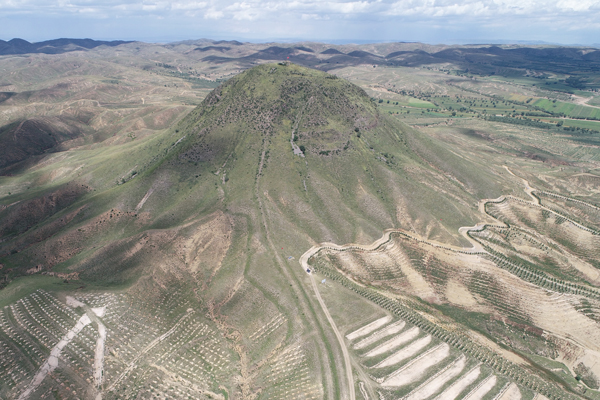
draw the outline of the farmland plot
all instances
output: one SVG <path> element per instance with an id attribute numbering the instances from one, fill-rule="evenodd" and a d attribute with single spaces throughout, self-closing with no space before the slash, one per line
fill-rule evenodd
<path id="1" fill-rule="evenodd" d="M 160 376 L 160 384 L 152 388 L 152 398 L 221 398 L 220 394 L 214 392 L 213 384 L 227 381 L 234 357 L 218 332 L 191 308 L 182 314 L 171 317 L 162 314 L 148 315 L 133 307 L 134 301 L 128 295 L 106 293 L 80 294 L 66 298 L 64 302 L 48 292 L 40 290 L 0 310 L 0 353 L 2 357 L 0 364 L 0 397 L 24 399 L 44 397 L 52 392 L 63 398 L 102 398 L 147 396 L 150 382 Z M 157 327 L 155 320 L 162 320 L 168 328 L 164 331 Z"/>
<path id="2" fill-rule="evenodd" d="M 299 345 L 293 345 L 285 349 L 274 361 L 265 379 L 269 385 L 269 389 L 262 394 L 261 398 L 268 399 L 318 399 L 322 398 L 323 392 L 321 385 L 315 383 L 310 371 L 305 352 Z"/>
<path id="3" fill-rule="evenodd" d="M 476 381 L 479 376 L 481 372 L 480 364 L 457 380 L 449 387 L 446 390 L 436 397 L 436 400 L 453 400 L 457 398 L 466 388 Z"/>
<path id="4" fill-rule="evenodd" d="M 368 346 L 388 336 L 399 332 L 403 329 L 405 325 L 405 321 L 398 321 L 380 330 L 375 332 L 368 337 L 356 343 L 353 347 L 358 350 Z"/>
<path id="5" fill-rule="evenodd" d="M 463 398 L 466 400 L 481 400 L 485 395 L 491 391 L 494 386 L 496 386 L 497 380 L 496 375 L 491 375 L 485 379 L 476 387 Z"/>
<path id="6" fill-rule="evenodd" d="M 507 383 L 505 386 L 495 398 L 495 399 L 500 400 L 520 400 L 521 398 L 521 393 L 517 385 L 513 383 Z"/>
<path id="7" fill-rule="evenodd" d="M 513 388 L 505 378 L 501 378 L 502 386 L 497 385 L 498 380 L 495 374 L 490 374 L 489 369 L 480 363 L 453 349 L 446 343 L 437 341 L 429 334 L 423 334 L 418 327 L 408 324 L 401 320 L 395 320 L 386 317 L 370 322 L 346 335 L 352 338 L 350 346 L 357 354 L 363 368 L 374 380 L 367 383 L 376 388 L 380 394 L 386 393 L 395 398 L 399 396 L 406 400 L 423 400 L 427 399 L 448 400 L 465 398 L 482 399 L 492 394 L 496 396 L 502 394 L 501 389 Z M 401 326 L 405 328 L 398 334 L 385 335 Z M 367 393 L 362 381 L 361 392 Z M 517 391 L 519 386 L 514 385 Z"/>
<path id="8" fill-rule="evenodd" d="M 0 371 L 0 379 L 2 383 L 2 395 L 11 398 L 27 398 L 38 387 L 42 384 L 48 373 L 59 367 L 59 361 L 68 360 L 71 368 L 77 371 L 83 371 L 90 368 L 94 356 L 90 345 L 96 341 L 93 332 L 89 327 L 89 318 L 78 314 L 52 296 L 43 291 L 38 291 L 3 309 L 0 319 L 0 333 L 4 347 L 12 356 Z M 61 381 L 61 391 L 68 397 L 86 393 L 86 388 L 77 380 L 66 379 Z M 19 376 L 14 375 L 18 372 Z"/>
<path id="9" fill-rule="evenodd" d="M 414 359 L 403 367 L 397 370 L 385 378 L 382 383 L 382 386 L 387 387 L 400 387 L 414 382 L 425 375 L 429 369 L 435 366 L 449 356 L 449 347 L 447 344 L 443 343 L 430 350 Z"/>
<path id="10" fill-rule="evenodd" d="M 525 226 L 535 230 L 538 233 L 559 244 L 561 250 L 581 259 L 584 261 L 593 265 L 598 262 L 598 250 L 600 247 L 600 238 L 592 228 L 588 228 L 578 224 L 577 222 L 567 217 L 556 214 L 550 213 L 540 208 L 533 207 L 529 204 L 511 200 L 508 200 L 502 203 L 492 205 L 488 207 L 490 214 L 511 225 L 516 225 Z"/>
<path id="11" fill-rule="evenodd" d="M 399 363 L 404 360 L 408 359 L 417 354 L 428 345 L 430 344 L 432 339 L 431 335 L 427 335 L 417 340 L 416 340 L 400 350 L 391 355 L 378 364 L 373 367 L 376 368 L 384 368 Z"/>
<path id="12" fill-rule="evenodd" d="M 366 270 L 372 270 L 372 264 L 382 260 L 388 266 L 389 262 L 381 253 L 387 253 L 405 266 L 401 278 L 408 282 L 412 278 L 415 284 L 409 284 L 411 294 L 417 295 L 416 286 L 421 288 L 421 292 L 435 293 L 426 300 L 433 302 L 446 300 L 469 309 L 486 312 L 496 309 L 499 313 L 517 321 L 529 321 L 549 332 L 557 329 L 550 326 L 560 325 L 569 332 L 555 332 L 561 336 L 575 337 L 584 348 L 595 347 L 598 326 L 584 313 L 590 313 L 595 304 L 591 297 L 587 300 L 575 294 L 563 294 L 557 297 L 528 281 L 534 275 L 509 268 L 511 264 L 501 265 L 481 253 L 460 252 L 440 244 L 411 239 L 408 235 L 399 235 L 374 251 L 347 249 L 343 259 L 353 260 L 355 270 L 359 265 Z M 488 363 L 492 360 L 488 357 L 475 360 L 451 347 L 436 335 L 422 334 L 419 328 L 407 322 L 399 332 L 389 335 L 400 321 L 385 317 L 353 329 L 346 337 L 362 368 L 375 381 L 360 386 L 361 391 L 370 385 L 381 393 L 388 393 L 394 398 L 425 399 L 429 398 L 446 399 L 469 398 L 478 399 L 500 397 L 517 399 L 524 395 L 521 388 L 503 373 L 504 369 L 491 373 Z M 524 230 L 499 224 L 475 231 L 473 236 L 497 249 L 509 249 L 517 238 L 524 245 L 547 251 L 554 250 L 556 245 Z M 505 201 L 498 203 L 506 217 L 518 222 L 539 210 L 525 202 L 515 200 L 524 210 L 507 207 Z M 339 268 L 343 260 L 337 257 L 334 250 L 328 250 L 316 264 L 317 271 L 332 265 Z M 518 358 L 495 347 L 494 351 L 507 356 L 513 362 L 523 362 Z M 541 335 L 542 329 L 528 328 L 535 335 Z M 527 398 L 534 395 L 533 390 L 525 393 Z M 474 339 L 487 347 L 486 340 Z M 594 355 L 586 353 L 586 360 Z M 583 315 L 578 310 L 586 308 Z M 407 265 L 413 270 L 408 274 Z"/>
<path id="13" fill-rule="evenodd" d="M 420 331 L 418 327 L 412 327 L 401 334 L 381 344 L 367 353 L 366 352 L 365 357 L 374 357 L 387 352 L 395 349 L 403 344 L 408 342 L 418 336 Z"/>
<path id="14" fill-rule="evenodd" d="M 346 335 L 346 338 L 351 341 L 355 339 L 366 335 L 385 325 L 391 320 L 391 316 L 385 316 L 366 325 Z"/>

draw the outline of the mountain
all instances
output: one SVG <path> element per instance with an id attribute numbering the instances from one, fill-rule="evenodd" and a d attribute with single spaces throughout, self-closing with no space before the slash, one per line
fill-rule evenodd
<path id="1" fill-rule="evenodd" d="M 471 220 L 469 207 L 455 208 L 442 195 L 414 180 L 421 173 L 435 179 L 436 171 L 421 161 L 427 145 L 416 131 L 382 114 L 362 89 L 332 75 L 287 63 L 261 65 L 234 77 L 209 94 L 203 103 L 165 133 L 125 146 L 117 152 L 93 151 L 79 159 L 79 173 L 65 181 L 55 173 L 73 174 L 61 158 L 35 173 L 35 181 L 49 183 L 12 199 L 14 203 L 2 211 L 0 261 L 11 280 L 32 272 L 61 276 L 95 290 L 128 286 L 127 293 L 145 296 L 137 312 L 150 312 L 144 304 L 158 304 L 175 289 L 179 300 L 212 316 L 206 321 L 227 337 L 228 330 L 240 333 L 238 356 L 242 365 L 228 367 L 243 374 L 247 367 L 262 376 L 261 360 L 279 346 L 289 346 L 294 340 L 283 331 L 262 344 L 249 342 L 252 327 L 259 323 L 268 324 L 275 312 L 284 314 L 290 329 L 305 338 L 313 330 L 322 331 L 323 339 L 312 338 L 308 358 L 327 353 L 322 322 L 313 312 L 297 275 L 303 271 L 287 263 L 288 256 L 298 259 L 307 248 L 321 241 L 349 242 L 375 240 L 384 228 L 405 226 L 409 214 L 418 218 L 415 228 L 432 236 L 460 242 L 458 235 L 449 235 L 438 219 L 446 206 L 457 209 L 457 220 L 450 218 L 444 224 L 457 224 L 459 214 Z M 248 314 L 246 304 L 261 304 L 266 313 Z M 429 209 L 416 206 L 416 197 L 440 204 Z M 257 382 L 236 388 L 247 395 L 256 389 Z M 466 182 L 479 179 L 476 174 L 465 173 Z M 295 313 L 307 315 L 301 321 L 291 318 Z"/>
<path id="2" fill-rule="evenodd" d="M 556 197 L 548 181 L 570 165 L 554 154 L 583 153 L 596 145 L 595 138 L 562 136 L 557 146 L 556 131 L 510 128 L 487 129 L 483 119 L 468 119 L 472 127 L 454 127 L 449 113 L 432 128 L 406 125 L 391 113 L 392 105 L 375 99 L 362 88 L 335 75 L 283 61 L 253 67 L 221 83 L 181 119 L 170 117 L 169 127 L 135 138 L 130 133 L 139 122 L 126 107 L 94 114 L 88 127 L 109 125 L 112 120 L 127 127 L 105 139 L 89 140 L 83 119 L 27 119 L 2 131 L 2 140 L 16 142 L 4 151 L 14 157 L 1 179 L 0 240 L 1 290 L 0 339 L 3 370 L 20 372 L 2 375 L 1 397 L 24 398 L 47 394 L 67 398 L 296 398 L 468 398 L 595 398 L 598 298 L 595 252 L 597 248 L 598 211 L 586 198 Z M 593 190 L 597 175 L 578 172 L 563 181 L 574 192 Z M 549 162 L 541 179 L 531 173 L 521 180 L 513 170 L 516 164 L 540 169 L 542 155 Z M 153 104 L 143 120 L 160 125 L 162 110 Z M 283 46 L 269 46 L 264 57 L 291 54 Z M 335 57 L 378 59 L 374 53 L 349 52 Z M 573 366 L 586 386 L 568 374 L 564 362 Z M 226 52 L 238 44 L 224 43 L 208 51 Z M 107 97 L 113 99 L 122 83 L 111 83 Z M 169 93 L 157 83 L 145 93 Z M 122 82 L 123 70 L 116 70 L 114 81 Z M 372 64 L 361 69 L 372 75 Z"/>
<path id="3" fill-rule="evenodd" d="M 0 141 L 6 144 L 0 150 L 0 170 L 8 166 L 26 160 L 35 155 L 39 155 L 54 149 L 65 149 L 74 144 L 74 140 L 81 137 L 86 128 L 82 122 L 75 119 L 62 117 L 64 118 L 46 118 L 30 119 L 15 123 L 1 129 L 0 132 Z"/>
<path id="4" fill-rule="evenodd" d="M 520 43 L 506 44 L 476 44 L 460 46 L 456 45 L 427 45 L 419 43 L 384 43 L 365 45 L 334 45 L 319 43 L 303 43 L 302 47 L 294 44 L 274 46 L 270 44 L 256 45 L 246 44 L 247 51 L 240 55 L 240 46 L 222 46 L 216 45 L 199 48 L 203 52 L 214 50 L 213 54 L 205 54 L 201 59 L 214 65 L 231 62 L 250 67 L 259 60 L 270 61 L 288 60 L 301 65 L 328 71 L 342 67 L 369 64 L 388 66 L 402 66 L 411 67 L 428 65 L 433 66 L 451 63 L 463 70 L 473 74 L 484 75 L 521 76 L 527 74 L 527 70 L 547 71 L 552 73 L 575 74 L 596 73 L 599 67 L 597 61 L 600 52 L 594 47 L 576 47 L 547 45 L 528 45 Z"/>
<path id="5" fill-rule="evenodd" d="M 448 199 L 416 181 L 419 174 L 430 174 L 417 179 L 437 179 L 434 165 L 444 165 L 446 169 L 453 169 L 469 190 L 460 192 L 449 186 L 448 190 L 461 197 L 492 196 L 498 193 L 495 186 L 483 183 L 485 174 L 469 172 L 455 156 L 441 148 L 433 148 L 414 130 L 380 113 L 376 105 L 362 89 L 332 75 L 291 64 L 267 64 L 252 69 L 229 80 L 209 95 L 200 106 L 165 134 L 153 138 L 144 146 L 146 154 L 135 165 L 135 172 L 125 176 L 126 184 L 108 190 L 112 199 L 103 206 L 105 212 L 118 206 L 123 213 L 147 212 L 147 227 L 175 228 L 188 220 L 215 212 L 243 213 L 249 207 L 260 206 L 267 221 L 277 221 L 276 235 L 290 247 L 324 241 L 347 242 L 376 239 L 383 229 L 406 225 L 406 215 L 419 216 L 415 226 L 420 232 L 428 232 L 429 237 L 461 243 L 460 235 L 448 235 L 447 224 L 454 232 L 464 220 L 473 221 L 472 212 L 466 207 L 451 205 Z M 77 265 L 82 277 L 93 275 L 92 270 L 103 276 L 104 254 L 89 255 Z M 13 252 L 10 243 L 20 243 L 37 234 L 28 232 L 3 244 L 4 252 Z M 32 259 L 52 269 L 55 263 L 49 263 L 39 254 Z M 418 197 L 428 199 L 430 207 L 416 207 Z M 455 208 L 456 216 L 443 218 L 447 207 Z M 81 205 L 88 209 L 97 201 L 98 195 Z M 266 224 L 254 215 L 251 221 L 256 226 Z M 109 274 L 111 280 L 119 279 L 122 270 Z M 113 178 L 116 183 L 122 179 L 123 171 Z M 132 160 L 141 157 L 130 148 Z M 5 133 L 15 132 L 20 132 L 18 125 Z M 111 268 L 122 269 L 113 259 Z M 85 181 L 92 182 L 99 178 L 89 176 Z M 79 224 L 89 224 L 89 215 Z M 13 208 L 28 210 L 25 204 Z M 190 204 L 190 198 L 197 199 L 195 205 Z M 30 125 L 21 123 L 20 130 Z M 398 204 L 404 204 L 401 213 Z"/>
<path id="6" fill-rule="evenodd" d="M 0 55 L 27 54 L 32 53 L 59 54 L 72 51 L 91 49 L 101 46 L 108 46 L 112 47 L 133 42 L 129 41 L 98 41 L 91 39 L 76 39 L 64 38 L 32 43 L 22 39 L 15 38 L 8 41 L 0 40 Z"/>

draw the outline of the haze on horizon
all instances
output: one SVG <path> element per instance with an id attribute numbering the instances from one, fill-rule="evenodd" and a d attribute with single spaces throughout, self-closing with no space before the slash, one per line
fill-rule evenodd
<path id="1" fill-rule="evenodd" d="M 34 42 L 63 37 L 109 40 L 137 40 L 151 42 L 166 42 L 200 38 L 233 39 L 244 41 L 293 41 L 356 42 L 413 41 L 450 44 L 535 41 L 559 44 L 597 45 L 600 37 L 600 0 L 590 0 L 360 0 L 356 1 L 338 0 L 319 1 L 309 0 L 221 0 L 186 1 L 158 0 L 0 0 L 0 38 L 6 40 L 17 37 Z"/>

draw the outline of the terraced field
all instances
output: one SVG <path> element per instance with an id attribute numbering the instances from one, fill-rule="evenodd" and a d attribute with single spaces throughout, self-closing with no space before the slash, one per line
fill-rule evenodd
<path id="1" fill-rule="evenodd" d="M 477 360 L 467 356 L 413 325 L 387 317 L 374 321 L 386 323 L 378 328 L 372 322 L 346 335 L 347 344 L 354 350 L 355 357 L 361 361 L 361 365 L 373 380 L 379 384 L 379 398 L 426 399 L 472 399 L 497 398 L 506 389 L 508 381 Z M 530 392 L 515 385 L 510 398 L 521 398 L 521 391 Z M 360 342 L 370 344 L 361 347 Z M 406 328 L 398 331 L 399 326 Z"/>
<path id="2" fill-rule="evenodd" d="M 528 352 L 560 360 L 574 370 L 576 365 L 584 365 L 594 376 L 600 376 L 600 291 L 594 287 L 598 283 L 598 257 L 597 206 L 583 201 L 536 190 L 524 181 L 526 190 L 532 201 L 510 196 L 484 201 L 482 208 L 498 222 L 465 228 L 467 236 L 480 247 L 471 249 L 457 248 L 429 241 L 399 229 L 387 231 L 382 238 L 371 246 L 325 244 L 313 247 L 301 260 L 312 265 L 317 274 L 321 273 L 393 313 L 352 328 L 345 335 L 344 345 L 370 378 L 362 382 L 360 372 L 356 378 L 363 397 L 368 398 L 368 389 L 381 398 L 398 399 L 478 399 L 565 398 L 558 388 L 540 386 L 539 380 L 527 378 Z M 450 312 L 448 305 L 462 309 L 463 328 L 443 321 L 443 317 L 426 317 L 439 329 L 420 324 L 422 319 L 403 307 L 416 308 L 410 297 Z M 465 326 L 490 336 L 504 346 L 500 347 L 479 334 L 464 330 Z M 510 360 L 516 372 L 509 373 L 497 356 Z M 457 329 L 472 340 L 467 344 L 454 338 Z M 597 392 L 592 379 L 590 387 L 583 390 L 593 399 Z M 502 318 L 505 327 L 498 326 L 494 318 Z M 387 300 L 385 292 L 399 300 Z M 351 317 L 337 315 L 340 321 Z"/>

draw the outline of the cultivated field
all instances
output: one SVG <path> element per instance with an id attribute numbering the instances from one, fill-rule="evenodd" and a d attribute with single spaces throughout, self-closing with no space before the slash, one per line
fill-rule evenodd
<path id="1" fill-rule="evenodd" d="M 597 377 L 599 333 L 600 291 L 591 285 L 597 284 L 596 260 L 597 236 L 595 220 L 596 206 L 583 201 L 547 192 L 538 192 L 524 180 L 525 189 L 531 200 L 508 196 L 483 202 L 482 209 L 497 222 L 465 229 L 468 237 L 479 247 L 471 249 L 454 248 L 425 240 L 403 230 L 388 231 L 376 245 L 363 247 L 358 245 L 336 246 L 327 243 L 320 251 L 313 248 L 309 254 L 317 254 L 313 265 L 318 271 L 342 283 L 373 302 L 378 297 L 348 281 L 371 283 L 403 297 L 409 294 L 433 304 L 451 304 L 469 312 L 506 316 L 512 327 L 523 331 L 524 335 L 511 345 L 515 349 L 530 351 L 549 358 L 560 358 L 574 371 L 577 365 Z M 347 346 L 352 349 L 364 369 L 377 384 L 361 383 L 385 398 L 386 394 L 407 399 L 448 398 L 481 398 L 516 399 L 533 395 L 539 398 L 556 396 L 550 392 L 536 393 L 533 381 L 521 387 L 524 371 L 518 373 L 516 381 L 507 381 L 492 359 L 473 349 L 463 353 L 445 343 L 451 337 L 434 329 L 426 333 L 404 320 L 393 321 L 389 315 L 363 325 L 346 334 Z M 530 362 L 516 354 L 503 350 L 475 334 L 474 343 L 523 367 Z M 495 323 L 493 318 L 474 319 L 464 312 L 462 322 L 476 329 L 484 328 L 493 335 L 507 335 Z M 382 273 L 390 275 L 392 281 L 375 279 Z M 585 222 L 583 210 L 591 212 L 591 220 Z M 563 338 L 570 338 L 567 348 Z M 546 344 L 552 342 L 551 354 Z M 595 396 L 594 391 L 585 390 L 591 396 Z M 550 256 L 555 262 L 549 265 Z"/>
<path id="2" fill-rule="evenodd" d="M 105 294 L 90 294 L 68 297 L 63 301 L 43 290 L 39 290 L 2 310 L 1 331 L 6 358 L 1 371 L 3 398 L 50 398 L 56 394 L 63 398 L 111 398 L 123 395 L 130 397 L 151 394 L 153 398 L 224 398 L 221 394 L 213 392 L 215 382 L 226 380 L 235 358 L 214 327 L 191 309 L 181 314 L 166 317 L 163 312 L 151 315 L 141 313 L 132 306 L 132 300 L 128 295 Z M 159 381 L 160 386 L 151 385 Z"/>

